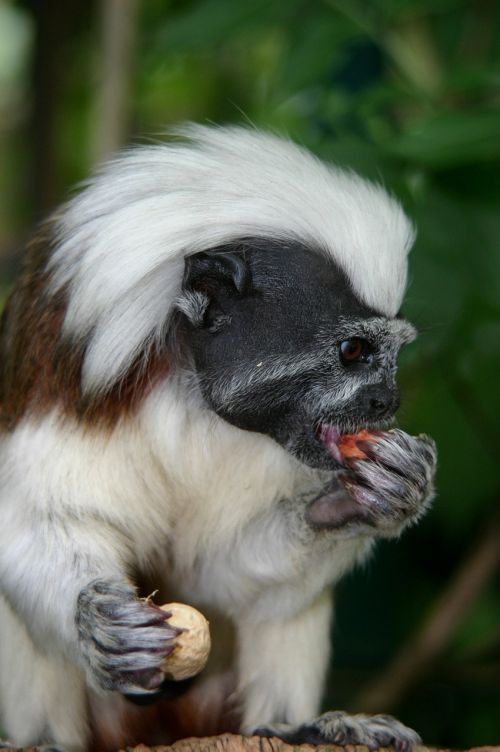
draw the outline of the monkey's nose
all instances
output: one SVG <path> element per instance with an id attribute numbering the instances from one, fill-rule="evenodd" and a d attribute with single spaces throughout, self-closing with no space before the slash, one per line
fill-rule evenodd
<path id="1" fill-rule="evenodd" d="M 391 415 L 396 412 L 400 403 L 398 389 L 391 389 L 382 385 L 375 385 L 366 389 L 363 395 L 363 406 L 366 413 L 369 417 L 380 418 Z"/>
<path id="2" fill-rule="evenodd" d="M 388 406 L 388 400 L 383 399 L 379 398 L 370 398 L 369 403 L 370 409 L 377 412 L 382 412 L 386 410 Z"/>

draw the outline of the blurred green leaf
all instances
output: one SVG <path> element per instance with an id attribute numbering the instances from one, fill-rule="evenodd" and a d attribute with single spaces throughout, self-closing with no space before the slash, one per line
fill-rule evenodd
<path id="1" fill-rule="evenodd" d="M 459 564 L 474 535 L 498 507 L 500 495 L 499 459 L 500 391 L 500 97 L 500 4 L 488 1 L 438 0 L 273 0 L 149 0 L 140 5 L 130 139 L 161 136 L 167 126 L 180 120 L 251 123 L 286 133 L 324 157 L 385 185 L 402 203 L 419 230 L 410 258 L 410 284 L 402 312 L 419 327 L 420 336 L 401 356 L 402 407 L 398 418 L 402 427 L 414 433 L 429 432 L 437 441 L 439 456 L 436 503 L 429 515 L 400 541 L 383 544 L 365 570 L 352 575 L 338 590 L 335 663 L 342 671 L 342 681 L 329 683 L 330 702 L 348 704 L 362 682 L 382 667 L 421 622 Z M 479 645 L 499 617 L 498 580 L 473 605 L 448 652 L 438 660 L 435 673 L 418 684 L 400 707 L 402 718 L 436 744 L 461 748 L 500 740 L 499 685 L 460 675 L 462 656 L 471 645 Z M 70 37 L 58 41 L 69 64 L 57 67 L 63 94 L 54 114 L 56 148 L 51 157 L 64 192 L 91 169 L 95 121 L 95 94 L 100 62 L 100 44 L 90 4 L 83 8 Z M 0 186 L 3 210 L 0 214 L 0 242 L 10 249 L 11 239 L 29 232 L 33 140 L 39 135 L 31 126 L 32 95 L 25 72 L 11 79 L 17 110 L 0 119 Z M 31 14 L 32 3 L 4 1 Z M 16 70 L 29 69 L 29 55 Z"/>
<path id="2" fill-rule="evenodd" d="M 500 113 L 496 111 L 484 111 L 462 112 L 440 112 L 414 125 L 408 130 L 384 146 L 389 153 L 428 167 L 440 168 L 493 160 L 500 161 Z"/>

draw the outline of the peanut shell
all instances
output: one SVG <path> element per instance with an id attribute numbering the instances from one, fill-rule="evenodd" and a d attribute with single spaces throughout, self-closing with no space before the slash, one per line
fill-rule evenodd
<path id="1" fill-rule="evenodd" d="M 168 678 L 178 680 L 190 678 L 196 675 L 205 667 L 209 654 L 211 645 L 209 625 L 205 617 L 196 609 L 186 604 L 176 603 L 169 603 L 161 606 L 162 610 L 172 613 L 168 619 L 168 623 L 183 630 L 176 640 L 175 648 L 165 661 L 162 668 Z"/>

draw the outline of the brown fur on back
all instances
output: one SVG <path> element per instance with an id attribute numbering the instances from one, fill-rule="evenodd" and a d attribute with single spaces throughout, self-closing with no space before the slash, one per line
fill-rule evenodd
<path id="1" fill-rule="evenodd" d="M 64 414 L 73 417 L 89 426 L 113 427 L 121 417 L 133 411 L 144 397 L 168 371 L 168 360 L 166 352 L 142 350 L 123 378 L 105 393 L 83 396 L 81 386 L 82 367 L 87 343 L 84 339 L 79 341 L 61 337 L 62 327 L 67 306 L 67 289 L 54 294 L 49 291 L 50 273 L 47 268 L 54 244 L 54 221 L 49 220 L 40 230 L 28 246 L 21 276 L 5 306 L 0 325 L 0 420 L 3 427 L 11 431 L 26 414 L 43 415 L 58 405 Z"/>

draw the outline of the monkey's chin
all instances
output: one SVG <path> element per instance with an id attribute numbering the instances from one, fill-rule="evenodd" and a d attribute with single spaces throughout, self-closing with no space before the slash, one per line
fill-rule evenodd
<path id="1" fill-rule="evenodd" d="M 309 467 L 317 469 L 338 471 L 343 465 L 342 457 L 340 451 L 336 452 L 330 450 L 321 436 L 322 432 L 315 427 L 303 431 L 289 438 L 284 446 L 286 450 L 302 463 Z M 340 431 L 334 428 L 336 437 L 340 437 Z"/>
<path id="2" fill-rule="evenodd" d="M 338 471 L 344 466 L 326 452 L 323 447 L 307 447 L 307 449 L 301 449 L 291 452 L 301 463 L 311 468 L 322 470 Z"/>

